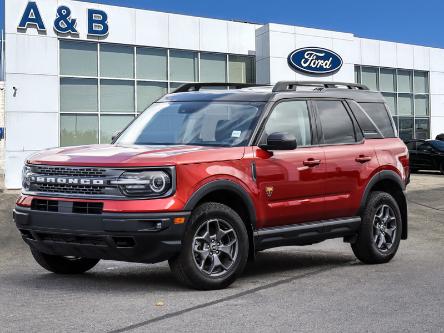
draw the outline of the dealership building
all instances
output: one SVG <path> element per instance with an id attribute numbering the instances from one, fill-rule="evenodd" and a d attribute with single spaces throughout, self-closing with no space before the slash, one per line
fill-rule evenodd
<path id="1" fill-rule="evenodd" d="M 282 80 L 313 80 L 357 82 L 384 93 L 402 139 L 433 137 L 444 131 L 444 50 L 427 47 L 360 38 L 351 33 L 347 33 L 276 24 L 254 24 L 197 17 L 66 0 L 5 0 L 5 37 L 6 41 L 5 82 L 5 116 L 6 136 L 4 152 L 5 186 L 9 188 L 20 188 L 22 164 L 28 155 L 45 148 L 86 144 L 109 143 L 113 134 L 142 112 L 157 98 L 185 83 L 194 82 L 224 82 L 272 84 Z M 288 58 L 294 51 L 306 48 L 322 59 L 323 51 L 336 55 L 340 62 L 333 70 L 321 73 L 294 66 Z M 332 64 L 327 60 L 324 67 L 328 67 Z"/>

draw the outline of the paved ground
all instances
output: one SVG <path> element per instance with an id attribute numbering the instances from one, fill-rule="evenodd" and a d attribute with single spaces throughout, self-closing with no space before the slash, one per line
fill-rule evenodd
<path id="1" fill-rule="evenodd" d="M 444 332 L 444 176 L 433 174 L 413 175 L 409 193 L 411 225 L 409 240 L 402 243 L 397 257 L 389 264 L 377 266 L 365 266 L 355 260 L 348 245 L 336 240 L 310 247 L 277 249 L 263 252 L 254 264 L 249 265 L 243 277 L 227 290 L 211 292 L 196 292 L 177 286 L 166 264 L 147 266 L 103 261 L 91 272 L 82 276 L 64 277 L 46 273 L 35 264 L 10 222 L 10 212 L 14 199 L 12 194 L 0 194 L 0 332 L 61 332 L 65 331 L 88 332 L 130 331 L 135 332 L 264 332 L 356 332 L 360 331 L 411 332 Z M 155 306 L 159 302 L 163 302 L 164 306 Z"/>

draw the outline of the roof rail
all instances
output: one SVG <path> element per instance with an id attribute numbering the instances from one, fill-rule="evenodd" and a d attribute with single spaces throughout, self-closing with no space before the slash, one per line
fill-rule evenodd
<path id="1" fill-rule="evenodd" d="M 196 91 L 200 91 L 202 87 L 203 88 L 208 87 L 222 87 L 220 88 L 227 87 L 237 89 L 253 87 L 261 86 L 262 85 L 243 83 L 216 83 L 212 82 L 214 83 L 188 83 L 184 84 L 172 92 L 173 93 L 178 93 Z"/>
<path id="2" fill-rule="evenodd" d="M 280 81 L 273 87 L 273 92 L 278 92 L 293 91 L 297 90 L 297 87 L 315 87 L 325 89 L 331 88 L 346 87 L 347 89 L 362 90 L 370 90 L 366 85 L 353 83 L 340 82 L 324 81 Z"/>

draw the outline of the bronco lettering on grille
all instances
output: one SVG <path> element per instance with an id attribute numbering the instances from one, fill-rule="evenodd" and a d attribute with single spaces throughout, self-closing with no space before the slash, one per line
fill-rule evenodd
<path id="1" fill-rule="evenodd" d="M 44 184 L 60 184 L 83 185 L 94 185 L 98 186 L 105 185 L 105 181 L 101 179 L 76 178 L 56 177 L 35 176 L 31 176 L 31 182 L 33 183 Z"/>

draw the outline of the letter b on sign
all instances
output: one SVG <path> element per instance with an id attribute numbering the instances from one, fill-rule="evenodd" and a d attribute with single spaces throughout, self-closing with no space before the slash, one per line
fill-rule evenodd
<path id="1" fill-rule="evenodd" d="M 108 35 L 109 31 L 108 21 L 108 17 L 106 13 L 104 11 L 93 9 L 88 9 L 88 35 L 94 36 L 98 36 L 100 37 Z"/>

